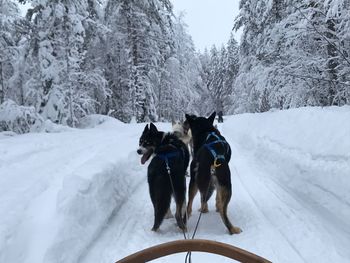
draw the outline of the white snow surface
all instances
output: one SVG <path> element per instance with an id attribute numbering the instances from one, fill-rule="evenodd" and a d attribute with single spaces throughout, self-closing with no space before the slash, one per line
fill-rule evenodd
<path id="1" fill-rule="evenodd" d="M 132 253 L 157 244 L 183 238 L 181 231 L 176 227 L 174 218 L 164 220 L 158 233 L 152 232 L 153 208 L 149 197 L 146 173 L 148 164 L 142 166 L 136 151 L 139 139 L 145 124 L 124 124 L 111 118 L 93 116 L 82 125 L 85 129 L 61 129 L 54 133 L 34 133 L 22 135 L 2 134 L 0 142 L 0 262 L 114 262 Z M 229 216 L 234 225 L 241 227 L 243 231 L 240 235 L 229 235 L 214 207 L 215 197 L 209 201 L 209 213 L 203 214 L 196 237 L 228 243 L 260 255 L 274 262 L 350 262 L 350 107 L 308 108 L 297 109 L 256 114 L 245 114 L 226 117 L 224 124 L 219 124 L 219 129 L 231 145 L 232 157 L 230 164 L 232 176 L 233 195 L 229 207 Z M 204 253 L 192 253 L 192 262 L 233 262 L 229 259 Z M 189 235 L 193 232 L 199 213 L 199 194 L 194 201 L 194 212 L 188 223 Z M 178 254 L 159 259 L 154 262 L 183 262 L 185 254 Z M 157 123 L 159 130 L 170 131 L 171 124 Z"/>

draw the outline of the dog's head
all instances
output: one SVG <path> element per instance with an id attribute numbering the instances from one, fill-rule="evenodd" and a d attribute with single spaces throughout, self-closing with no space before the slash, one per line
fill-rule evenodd
<path id="1" fill-rule="evenodd" d="M 147 124 L 139 140 L 139 147 L 137 151 L 138 155 L 142 155 L 141 159 L 141 163 L 144 164 L 151 156 L 154 152 L 156 147 L 159 145 L 161 138 L 160 133 L 157 129 L 155 125 L 151 122 L 150 125 Z"/>
<path id="2" fill-rule="evenodd" d="M 184 136 L 185 132 L 182 122 L 178 121 L 173 121 L 172 124 L 172 128 L 173 132 L 177 137 L 182 138 L 180 137 Z"/>
<path id="3" fill-rule="evenodd" d="M 186 119 L 185 123 L 189 123 L 188 124 L 191 130 L 193 136 L 204 133 L 210 132 L 214 130 L 215 129 L 213 125 L 214 119 L 215 121 L 216 112 L 213 112 L 208 118 L 202 117 L 198 117 L 194 115 L 189 115 L 187 114 L 185 115 Z"/>

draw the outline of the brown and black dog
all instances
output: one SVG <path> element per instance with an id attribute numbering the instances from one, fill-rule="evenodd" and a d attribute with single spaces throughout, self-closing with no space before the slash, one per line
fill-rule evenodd
<path id="1" fill-rule="evenodd" d="M 219 212 L 222 219 L 230 234 L 236 234 L 241 232 L 241 229 L 232 225 L 227 215 L 227 207 L 232 195 L 230 170 L 228 164 L 231 157 L 231 150 L 229 145 L 224 138 L 213 125 L 216 114 L 215 111 L 209 118 L 201 117 L 197 117 L 193 115 L 186 115 L 186 121 L 189 125 L 191 130 L 193 139 L 194 155 L 190 167 L 190 174 L 191 178 L 189 186 L 189 198 L 187 208 L 188 217 L 191 213 L 193 200 L 198 190 L 200 191 L 201 199 L 201 207 L 200 211 L 204 213 L 208 212 L 208 206 L 207 202 L 211 196 L 215 188 L 217 189 L 216 200 L 216 210 Z"/>

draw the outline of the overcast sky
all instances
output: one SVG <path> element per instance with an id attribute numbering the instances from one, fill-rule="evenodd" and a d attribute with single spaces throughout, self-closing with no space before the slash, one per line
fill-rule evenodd
<path id="1" fill-rule="evenodd" d="M 203 51 L 206 46 L 209 49 L 214 44 L 218 46 L 227 43 L 234 23 L 234 19 L 238 13 L 239 0 L 171 0 L 174 6 L 175 14 L 177 14 L 181 11 L 185 11 L 185 21 L 188 25 L 188 30 L 193 39 L 196 48 Z M 238 42 L 241 32 L 235 33 L 235 37 Z"/>

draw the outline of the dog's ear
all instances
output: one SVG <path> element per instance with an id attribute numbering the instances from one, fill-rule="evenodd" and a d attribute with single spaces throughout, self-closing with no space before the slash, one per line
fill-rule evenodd
<path id="1" fill-rule="evenodd" d="M 150 123 L 150 129 L 151 133 L 157 133 L 158 131 L 156 127 L 153 123 Z"/>
<path id="2" fill-rule="evenodd" d="M 215 119 L 216 113 L 215 111 L 207 118 L 208 122 L 209 120 L 211 124 L 212 122 L 212 125 Z"/>
<path id="3" fill-rule="evenodd" d="M 147 123 L 146 125 L 143 132 L 145 133 L 146 132 L 149 130 L 148 125 Z"/>
<path id="4" fill-rule="evenodd" d="M 185 113 L 185 117 L 188 122 L 191 122 L 193 119 L 190 115 L 186 114 Z"/>

